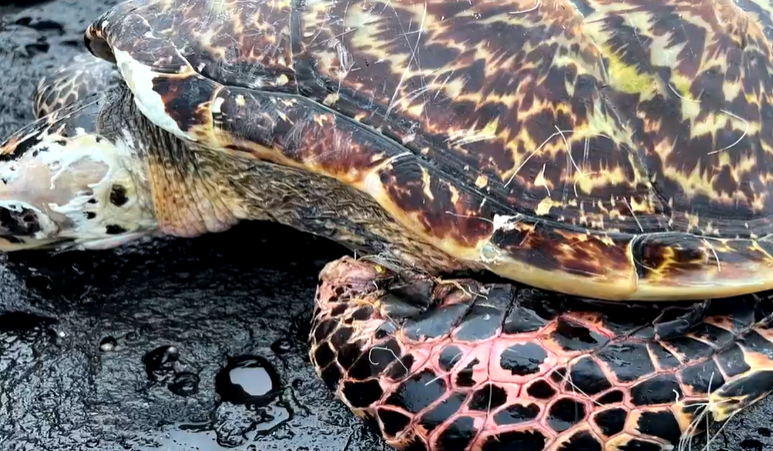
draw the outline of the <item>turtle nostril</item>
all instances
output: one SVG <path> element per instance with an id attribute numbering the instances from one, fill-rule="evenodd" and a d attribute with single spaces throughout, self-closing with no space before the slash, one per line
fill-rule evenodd
<path id="1" fill-rule="evenodd" d="M 22 207 L 17 210 L 10 209 L 6 207 L 0 207 L 0 227 L 8 234 L 13 235 L 28 236 L 40 231 L 41 229 L 37 216 L 33 210 Z"/>

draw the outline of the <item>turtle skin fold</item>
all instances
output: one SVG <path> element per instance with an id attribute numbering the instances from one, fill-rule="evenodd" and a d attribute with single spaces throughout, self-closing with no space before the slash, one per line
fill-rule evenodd
<path id="1" fill-rule="evenodd" d="M 423 451 L 502 450 L 531 451 L 659 450 L 680 449 L 711 420 L 724 421 L 767 395 L 773 387 L 773 331 L 770 326 L 773 303 L 770 295 L 762 294 L 711 302 L 618 304 L 575 298 L 508 283 L 486 283 L 470 279 L 441 280 L 417 274 L 398 274 L 376 264 L 347 257 L 327 264 L 320 276 L 310 334 L 310 356 L 318 376 L 356 415 L 367 420 L 389 444 L 399 450 Z"/>

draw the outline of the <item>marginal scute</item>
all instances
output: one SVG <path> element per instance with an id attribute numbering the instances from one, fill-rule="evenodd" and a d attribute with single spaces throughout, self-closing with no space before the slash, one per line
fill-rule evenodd
<path id="1" fill-rule="evenodd" d="M 353 328 L 349 327 L 340 327 L 331 335 L 330 340 L 331 344 L 336 348 L 340 348 L 348 342 L 351 337 L 353 332 Z"/>
<path id="2" fill-rule="evenodd" d="M 321 373 L 321 377 L 327 388 L 332 391 L 335 392 L 343 376 L 341 369 L 334 363 L 324 368 Z"/>
<path id="3" fill-rule="evenodd" d="M 673 413 L 669 410 L 663 410 L 661 411 L 644 411 L 640 413 L 637 430 L 643 434 L 661 438 L 669 442 L 674 446 L 677 446 L 682 435 L 682 431 Z"/>
<path id="4" fill-rule="evenodd" d="M 327 342 L 322 342 L 313 353 L 313 357 L 315 365 L 323 368 L 329 365 L 335 358 L 335 353 Z"/>
<path id="5" fill-rule="evenodd" d="M 375 402 L 380 399 L 383 392 L 378 380 L 370 380 L 363 382 L 344 382 L 342 390 L 343 395 L 354 408 L 363 408 L 368 407 Z"/>
<path id="6" fill-rule="evenodd" d="M 192 131 L 204 124 L 208 124 L 212 119 L 210 102 L 214 102 L 214 93 L 218 90 L 218 86 L 209 79 L 199 76 L 170 79 L 163 77 L 153 79 L 153 90 L 159 95 L 164 104 L 166 112 L 177 124 L 182 131 Z"/>
<path id="7" fill-rule="evenodd" d="M 395 436 L 405 429 L 411 421 L 410 417 L 398 411 L 390 409 L 381 408 L 377 410 L 378 416 L 383 426 L 382 428 L 385 434 L 389 436 Z"/>
<path id="8" fill-rule="evenodd" d="M 364 340 L 360 340 L 353 342 L 348 342 L 337 351 L 337 361 L 343 369 L 348 371 L 352 366 L 363 354 L 363 350 Z"/>
<path id="9" fill-rule="evenodd" d="M 314 333 L 314 340 L 318 343 L 322 342 L 325 339 L 335 330 L 338 325 L 338 321 L 331 319 L 326 319 L 315 328 Z"/>

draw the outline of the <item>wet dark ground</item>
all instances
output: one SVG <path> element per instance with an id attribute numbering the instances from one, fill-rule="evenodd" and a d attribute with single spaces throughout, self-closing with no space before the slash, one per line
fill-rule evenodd
<path id="1" fill-rule="evenodd" d="M 317 274 L 324 264 L 346 252 L 333 244 L 271 224 L 247 224 L 227 233 L 190 240 L 165 240 L 116 251 L 52 255 L 41 253 L 13 254 L 0 270 L 0 450 L 223 450 L 369 451 L 385 449 L 353 415 L 332 397 L 316 378 L 308 361 L 305 341 Z M 31 120 L 30 95 L 37 78 L 81 52 L 82 30 L 110 1 L 56 1 L 30 9 L 0 10 L 0 60 L 0 137 Z M 275 368 L 276 375 L 260 369 L 264 366 Z"/>
<path id="2" fill-rule="evenodd" d="M 42 253 L 12 254 L 0 267 L 0 450 L 165 450 L 368 451 L 386 448 L 333 397 L 316 378 L 308 361 L 305 340 L 317 273 L 325 263 L 344 254 L 345 250 L 330 243 L 271 224 L 244 224 L 226 233 L 190 240 L 166 239 L 112 251 L 51 255 Z M 31 120 L 30 94 L 38 78 L 82 51 L 82 31 L 88 22 L 116 1 L 64 0 L 24 7 L 0 2 L 0 138 Z M 733 451 L 773 449 L 773 399 L 769 398 L 733 419 L 714 441 L 709 449 Z"/>

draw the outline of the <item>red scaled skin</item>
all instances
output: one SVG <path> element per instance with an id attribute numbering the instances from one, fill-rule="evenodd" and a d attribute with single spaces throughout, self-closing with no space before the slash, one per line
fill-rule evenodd
<path id="1" fill-rule="evenodd" d="M 321 273 L 311 334 L 311 359 L 320 377 L 349 408 L 376 426 L 388 444 L 400 450 L 453 451 L 544 451 L 661 450 L 676 449 L 704 426 L 704 406 L 714 420 L 724 420 L 767 395 L 773 387 L 773 343 L 773 331 L 768 330 L 773 304 L 766 296 L 751 296 L 713 303 L 600 305 L 595 301 L 572 298 L 510 284 L 487 284 L 465 279 L 442 281 L 418 275 L 397 275 L 371 263 L 345 258 L 328 264 Z"/>

